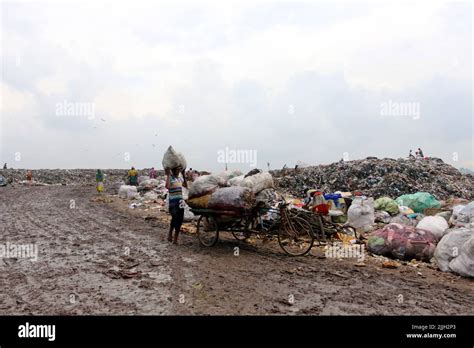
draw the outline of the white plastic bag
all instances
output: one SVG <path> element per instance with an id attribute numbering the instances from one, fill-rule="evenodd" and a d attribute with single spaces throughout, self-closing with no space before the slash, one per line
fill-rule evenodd
<path id="1" fill-rule="evenodd" d="M 183 155 L 183 154 L 180 153 L 174 150 L 173 146 L 169 146 L 163 157 L 162 164 L 165 170 L 170 169 L 179 168 L 181 172 L 182 171 L 186 169 L 187 165 L 186 161 Z"/>
<path id="2" fill-rule="evenodd" d="M 268 188 L 273 188 L 274 184 L 272 175 L 268 172 L 261 172 L 263 173 L 258 173 L 244 178 L 240 185 L 241 186 L 251 188 L 254 194 L 258 194 L 261 191 Z"/>
<path id="3" fill-rule="evenodd" d="M 354 227 L 366 230 L 370 228 L 374 223 L 375 219 L 374 202 L 374 198 L 355 197 L 351 205 L 348 210 L 348 224 Z"/>
<path id="4" fill-rule="evenodd" d="M 450 262 L 459 256 L 461 252 L 462 247 L 467 240 L 474 236 L 474 231 L 470 229 L 466 228 L 456 228 L 447 230 L 445 235 L 441 239 L 438 243 L 436 249 L 434 253 L 434 257 L 438 266 L 441 271 L 446 272 L 450 271 Z"/>
<path id="5" fill-rule="evenodd" d="M 231 186 L 242 186 L 242 184 L 244 180 L 244 175 L 239 175 L 241 176 L 238 176 L 228 180 L 228 185 Z"/>
<path id="6" fill-rule="evenodd" d="M 219 185 L 218 186 L 218 181 L 216 177 L 212 175 L 204 175 L 199 177 L 190 185 L 189 192 L 189 199 L 206 195 L 211 193 L 218 189 Z"/>
<path id="7" fill-rule="evenodd" d="M 474 277 L 474 236 L 472 236 L 461 246 L 460 254 L 449 263 L 449 268 L 454 272 L 462 276 L 469 277 Z"/>
<path id="8" fill-rule="evenodd" d="M 118 196 L 122 198 L 132 199 L 138 197 L 137 186 L 123 185 L 119 188 Z"/>
<path id="9" fill-rule="evenodd" d="M 445 232 L 449 227 L 447 222 L 443 217 L 439 216 L 425 216 L 416 226 L 417 228 L 427 230 L 429 231 L 436 236 L 439 241 L 442 238 L 445 233 Z"/>

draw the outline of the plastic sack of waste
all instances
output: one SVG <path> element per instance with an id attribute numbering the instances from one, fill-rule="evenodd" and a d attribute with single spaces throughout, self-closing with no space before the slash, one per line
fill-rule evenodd
<path id="1" fill-rule="evenodd" d="M 208 205 L 209 209 L 224 210 L 247 210 L 252 208 L 255 204 L 255 197 L 251 189 L 244 187 L 235 187 L 231 187 L 221 188 L 214 192 L 210 197 Z"/>
<path id="2" fill-rule="evenodd" d="M 453 224 L 459 226 L 465 226 L 467 227 L 470 223 L 474 223 L 474 201 L 472 202 L 471 202 L 465 206 L 457 206 L 453 208 L 453 212 L 452 219 Z"/>
<path id="3" fill-rule="evenodd" d="M 369 251 L 375 254 L 392 257 L 402 260 L 409 260 L 414 259 L 427 261 L 431 259 L 436 247 L 436 238 L 431 232 L 414 228 L 414 227 L 394 223 L 390 223 L 383 228 L 369 234 L 367 243 L 367 247 Z"/>
<path id="4" fill-rule="evenodd" d="M 203 196 L 214 192 L 219 188 L 218 181 L 216 177 L 212 175 L 205 175 L 198 177 L 195 181 L 191 183 L 189 190 L 189 198 L 193 198 Z"/>
<path id="5" fill-rule="evenodd" d="M 197 209 L 206 209 L 208 208 L 209 200 L 211 196 L 211 194 L 207 194 L 209 195 L 206 195 L 189 199 L 186 201 L 188 205 L 192 208 Z"/>
<path id="6" fill-rule="evenodd" d="M 453 259 L 449 264 L 449 268 L 454 272 L 462 276 L 467 277 L 474 277 L 474 236 L 471 236 L 462 246 L 460 250 L 459 256 Z"/>
<path id="7" fill-rule="evenodd" d="M 250 188 L 253 192 L 255 194 L 256 194 L 265 189 L 274 187 L 274 183 L 273 178 L 271 174 L 267 172 L 263 172 L 261 173 L 257 173 L 246 177 L 241 184 L 241 186 Z"/>
<path id="8" fill-rule="evenodd" d="M 397 203 L 392 199 L 388 197 L 380 197 L 374 201 L 374 208 L 375 210 L 379 210 L 387 212 L 391 215 L 397 215 L 399 212 L 399 207 Z"/>
<path id="9" fill-rule="evenodd" d="M 466 228 L 455 228 L 447 230 L 446 234 L 442 237 L 438 244 L 434 253 L 434 257 L 438 266 L 440 270 L 444 272 L 448 272 L 451 270 L 449 266 L 450 262 L 455 258 L 459 256 L 462 247 L 467 240 L 474 236 L 474 230 Z"/>
<path id="10" fill-rule="evenodd" d="M 221 187 L 231 186 L 228 181 L 234 178 L 242 175 L 242 172 L 238 170 L 227 170 L 215 175 L 214 175 L 218 181 L 218 185 Z"/>
<path id="11" fill-rule="evenodd" d="M 400 196 L 395 200 L 398 205 L 410 207 L 416 213 L 423 213 L 425 209 L 430 208 L 440 208 L 441 206 L 440 202 L 432 195 L 426 192 L 418 192 L 414 194 L 407 194 Z"/>
<path id="12" fill-rule="evenodd" d="M 429 231 L 436 236 L 437 240 L 441 239 L 445 233 L 445 232 L 449 227 L 447 222 L 443 217 L 439 216 L 426 216 L 421 219 L 421 220 L 416 226 L 416 228 L 423 229 Z"/>
<path id="13" fill-rule="evenodd" d="M 373 198 L 357 197 L 353 199 L 352 203 L 347 212 L 348 218 L 348 224 L 356 228 L 365 229 L 365 230 L 369 228 L 374 224 L 375 218 L 374 206 L 374 202 Z"/>
<path id="14" fill-rule="evenodd" d="M 7 185 L 7 181 L 5 177 L 1 175 L 0 176 L 0 186 L 5 186 Z"/>
<path id="15" fill-rule="evenodd" d="M 121 186 L 120 186 L 118 194 L 120 196 L 118 197 L 130 199 L 138 197 L 137 187 L 136 186 L 123 185 Z"/>
<path id="16" fill-rule="evenodd" d="M 162 164 L 164 169 L 170 169 L 179 168 L 180 171 L 185 170 L 187 166 L 186 160 L 182 154 L 174 150 L 173 146 L 169 146 L 163 157 Z"/>
<path id="17" fill-rule="evenodd" d="M 242 186 L 244 179 L 244 175 L 239 175 L 241 176 L 237 176 L 228 180 L 228 186 Z"/>

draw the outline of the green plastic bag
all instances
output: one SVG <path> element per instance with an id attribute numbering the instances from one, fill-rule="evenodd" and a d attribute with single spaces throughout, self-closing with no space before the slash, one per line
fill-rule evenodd
<path id="1" fill-rule="evenodd" d="M 388 197 L 382 197 L 375 200 L 374 205 L 374 209 L 388 212 L 391 215 L 397 215 L 399 212 L 399 208 L 397 203 L 392 199 Z"/>
<path id="2" fill-rule="evenodd" d="M 424 210 L 428 208 L 440 208 L 441 206 L 440 202 L 432 195 L 426 192 L 418 192 L 414 194 L 409 194 L 403 195 L 399 197 L 394 201 L 400 205 L 407 206 L 411 208 L 416 213 L 423 213 Z"/>

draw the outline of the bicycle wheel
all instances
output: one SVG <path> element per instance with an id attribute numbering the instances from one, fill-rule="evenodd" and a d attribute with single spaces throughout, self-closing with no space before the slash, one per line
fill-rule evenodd
<path id="1" fill-rule="evenodd" d="M 238 241 L 243 241 L 247 239 L 251 236 L 251 234 L 249 230 L 253 221 L 249 218 L 242 218 L 234 228 L 236 228 L 236 230 L 231 230 L 231 232 L 235 239 L 240 240 Z"/>
<path id="2" fill-rule="evenodd" d="M 278 241 L 281 248 L 288 254 L 294 256 L 301 256 L 307 254 L 312 248 L 314 241 L 314 236 L 312 230 L 311 225 L 308 221 L 298 217 L 290 217 L 287 223 L 281 225 L 278 235 Z"/>
<path id="3" fill-rule="evenodd" d="M 201 245 L 206 247 L 210 247 L 214 246 L 217 242 L 219 237 L 219 231 L 217 222 L 215 218 L 211 216 L 200 216 L 197 222 L 197 233 L 198 239 Z"/>

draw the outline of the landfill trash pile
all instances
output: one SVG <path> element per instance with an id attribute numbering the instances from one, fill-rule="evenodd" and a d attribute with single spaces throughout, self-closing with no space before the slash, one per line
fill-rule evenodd
<path id="1" fill-rule="evenodd" d="M 474 175 L 463 175 L 459 170 L 437 158 L 418 160 L 384 158 L 384 159 L 371 158 L 333 163 L 328 165 L 321 165 L 298 169 L 296 173 L 291 170 L 277 170 L 271 171 L 280 189 L 293 195 L 300 196 L 307 189 L 318 189 L 325 192 L 346 191 L 360 191 L 368 196 L 376 198 L 387 196 L 393 199 L 404 194 L 411 194 L 417 192 L 430 192 L 437 200 L 443 200 L 453 197 L 464 198 L 470 200 L 474 199 Z"/>
<path id="2" fill-rule="evenodd" d="M 40 169 L 36 170 L 32 169 L 33 184 L 38 185 L 95 185 L 96 183 L 95 177 L 97 169 Z M 29 169 L 0 169 L 0 175 L 6 178 L 9 183 L 23 184 L 27 184 L 26 177 Z M 128 169 L 105 169 L 101 171 L 105 174 L 105 185 L 126 180 Z M 140 176 L 148 175 L 150 169 L 138 170 Z M 157 171 L 159 177 L 164 177 L 164 172 L 162 171 Z"/>

